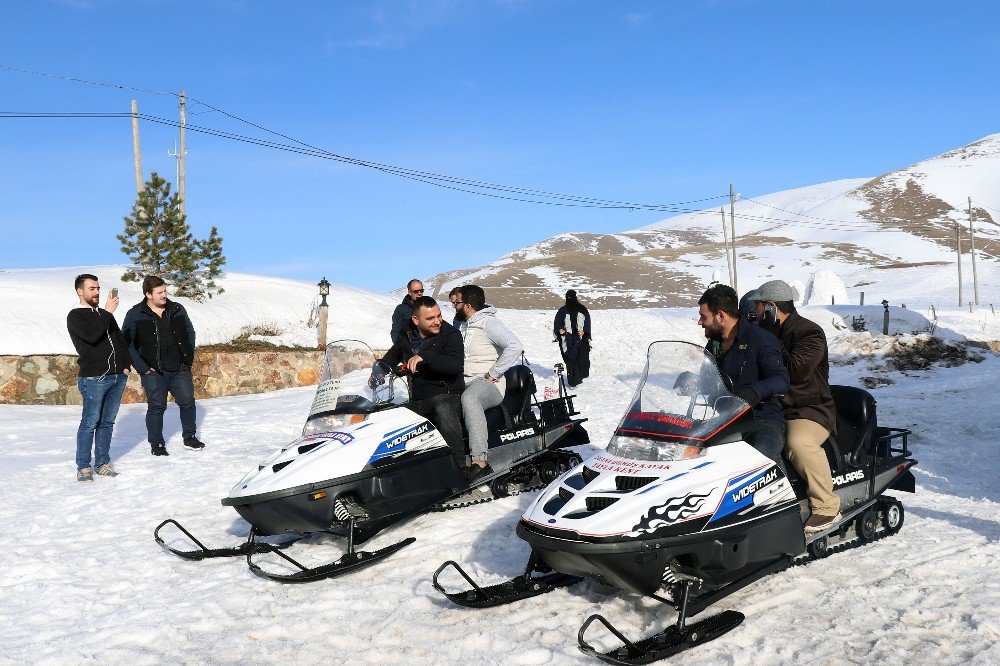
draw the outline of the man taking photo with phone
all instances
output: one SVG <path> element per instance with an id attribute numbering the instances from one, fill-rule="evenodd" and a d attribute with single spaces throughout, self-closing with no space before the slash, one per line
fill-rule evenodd
<path id="1" fill-rule="evenodd" d="M 113 428 L 125 387 L 131 362 L 125 341 L 113 314 L 119 303 L 117 289 L 113 289 L 103 309 L 99 307 L 100 288 L 98 278 L 91 274 L 81 274 L 75 278 L 75 287 L 80 304 L 70 311 L 67 317 L 68 332 L 78 354 L 79 375 L 77 385 L 83 400 L 83 412 L 77 435 L 76 467 L 78 481 L 92 482 L 94 473 L 101 476 L 113 477 L 118 475 L 110 461 L 110 445 Z M 94 470 L 90 469 L 93 449 Z"/>

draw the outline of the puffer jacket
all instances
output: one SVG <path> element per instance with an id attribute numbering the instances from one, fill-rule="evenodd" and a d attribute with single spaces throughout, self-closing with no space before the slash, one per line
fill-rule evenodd
<path id="1" fill-rule="evenodd" d="M 123 323 L 122 333 L 130 353 L 133 367 L 141 374 L 146 374 L 151 367 L 161 370 L 160 327 L 169 325 L 177 344 L 181 362 L 189 368 L 193 363 L 196 338 L 195 331 L 183 306 L 168 299 L 166 303 L 162 319 L 151 310 L 144 299 L 129 310 Z"/>

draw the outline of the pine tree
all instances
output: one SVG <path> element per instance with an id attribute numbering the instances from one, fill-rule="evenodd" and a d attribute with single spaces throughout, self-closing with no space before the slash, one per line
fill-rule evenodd
<path id="1" fill-rule="evenodd" d="M 123 252 L 134 265 L 121 277 L 125 281 L 138 281 L 149 275 L 158 275 L 173 287 L 176 295 L 189 297 L 199 301 L 224 291 L 215 282 L 226 260 L 222 252 L 222 240 L 216 227 L 212 227 L 209 237 L 203 240 L 194 239 L 186 220 L 186 216 L 181 213 L 179 197 L 176 193 L 171 194 L 170 184 L 154 172 L 135 202 L 130 215 L 125 217 L 124 233 L 117 235 Z"/>

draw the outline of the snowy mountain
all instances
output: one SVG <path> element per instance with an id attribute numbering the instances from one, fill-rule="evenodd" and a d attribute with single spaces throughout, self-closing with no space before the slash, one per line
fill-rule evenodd
<path id="1" fill-rule="evenodd" d="M 741 293 L 772 277 L 805 283 L 813 272 L 828 268 L 843 277 L 853 303 L 863 290 L 869 303 L 886 298 L 895 303 L 950 305 L 957 304 L 956 225 L 963 228 L 965 301 L 972 300 L 972 276 L 968 229 L 970 196 L 977 244 L 977 268 L 983 303 L 1000 287 L 998 264 L 1000 253 L 1000 186 L 1000 134 L 995 134 L 963 147 L 872 179 L 847 179 L 738 200 L 735 206 L 738 248 L 737 285 Z M 485 266 L 437 274 L 424 282 L 437 294 L 446 293 L 453 286 L 473 281 L 487 288 L 491 302 L 508 308 L 556 307 L 566 288 L 577 288 L 588 304 L 599 307 L 690 305 L 714 276 L 728 283 L 720 210 L 715 208 L 676 215 L 644 228 L 616 234 L 565 233 L 513 252 Z"/>

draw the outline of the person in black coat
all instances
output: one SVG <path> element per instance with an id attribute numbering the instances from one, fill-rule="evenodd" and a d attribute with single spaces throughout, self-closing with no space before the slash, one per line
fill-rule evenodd
<path id="1" fill-rule="evenodd" d="M 458 329 L 443 320 L 441 311 L 435 300 L 427 295 L 413 299 L 413 312 L 410 323 L 397 337 L 392 347 L 374 367 L 370 384 L 381 383 L 385 373 L 394 372 L 398 375 L 409 375 L 411 391 L 409 408 L 428 419 L 436 426 L 451 449 L 453 458 L 460 469 L 465 466 L 465 447 L 462 434 L 461 409 L 461 395 L 464 388 L 464 345 L 462 336 Z"/>
<path id="2" fill-rule="evenodd" d="M 775 462 L 784 474 L 782 454 L 785 442 L 785 430 L 784 417 L 778 396 L 789 389 L 789 375 L 782 361 L 780 344 L 775 336 L 740 316 L 738 296 L 733 288 L 726 285 L 715 285 L 707 290 L 699 301 L 699 323 L 703 328 L 708 341 L 706 348 L 714 357 L 721 373 L 731 380 L 734 393 L 753 408 L 755 420 L 754 430 L 744 434 L 745 441 Z"/>
<path id="3" fill-rule="evenodd" d="M 196 436 L 196 406 L 192 370 L 195 346 L 195 331 L 183 306 L 167 298 L 165 281 L 156 276 L 147 276 L 141 283 L 145 299 L 132 307 L 126 315 L 122 330 L 133 364 L 140 377 L 147 399 L 146 427 L 152 455 L 168 456 L 163 433 L 163 418 L 167 405 L 167 394 L 172 395 L 179 409 L 184 446 L 194 449 L 202 449 L 205 445 Z"/>
<path id="4" fill-rule="evenodd" d="M 567 370 L 567 377 L 570 387 L 574 387 L 589 376 L 590 364 L 591 318 L 588 310 L 578 299 L 576 291 L 571 289 L 566 292 L 565 303 L 556 313 L 553 325 L 553 333 L 560 346 L 560 351 Z"/>
<path id="5" fill-rule="evenodd" d="M 394 343 L 401 332 L 405 330 L 410 324 L 410 320 L 413 314 L 413 301 L 424 295 L 424 288 L 422 282 L 416 279 L 411 279 L 407 285 L 407 293 L 404 297 L 401 303 L 396 306 L 393 312 L 391 320 L 390 340 Z"/>
<path id="6" fill-rule="evenodd" d="M 74 282 L 80 305 L 67 314 L 67 329 L 78 356 L 79 371 L 77 385 L 82 397 L 82 418 L 78 428 L 76 453 L 77 479 L 84 482 L 93 481 L 93 473 L 108 477 L 118 476 L 110 461 L 110 446 L 114 424 L 125 388 L 131 361 L 125 342 L 113 314 L 119 302 L 116 290 L 112 290 L 103 309 L 99 307 L 100 288 L 97 276 L 90 274 L 80 274 Z M 93 459 L 94 471 L 90 468 Z"/>

